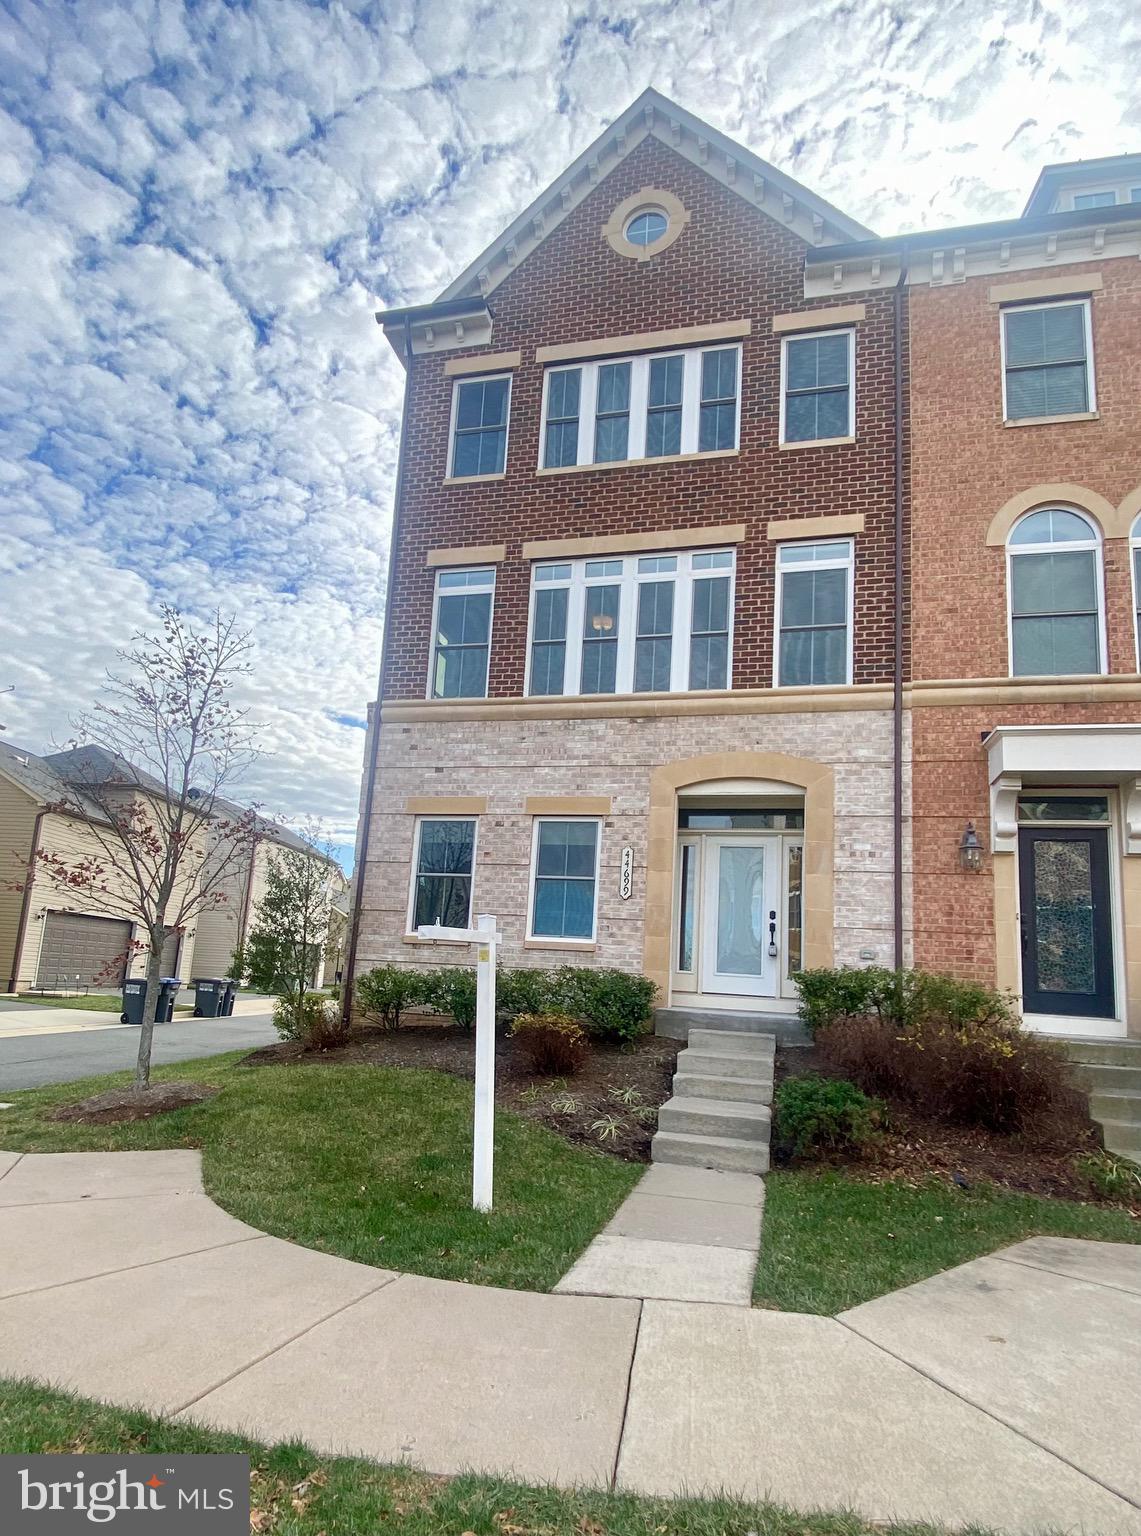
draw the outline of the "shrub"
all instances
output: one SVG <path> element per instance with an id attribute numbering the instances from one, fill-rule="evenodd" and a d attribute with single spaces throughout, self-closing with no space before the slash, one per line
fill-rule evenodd
<path id="1" fill-rule="evenodd" d="M 534 1073 L 553 1076 L 572 1075 L 580 1069 L 588 1046 L 586 1034 L 579 1022 L 568 1014 L 554 1013 L 523 1013 L 516 1018 L 510 1032 Z"/>
<path id="2" fill-rule="evenodd" d="M 1141 1166 L 1129 1159 L 1113 1155 L 1105 1150 L 1078 1159 L 1076 1165 L 1079 1172 L 1086 1180 L 1095 1194 L 1105 1199 L 1136 1203 L 1141 1202 Z"/>
<path id="3" fill-rule="evenodd" d="M 364 1012 L 378 1016 L 386 1029 L 394 1029 L 399 1025 L 401 1012 L 425 1001 L 424 973 L 395 965 L 381 965 L 358 976 L 354 984 L 354 999 L 357 1007 Z"/>
<path id="4" fill-rule="evenodd" d="M 870 1098 L 854 1083 L 843 1079 L 828 1079 L 813 1074 L 786 1078 L 776 1090 L 775 1103 L 778 1132 L 797 1157 L 816 1151 L 857 1151 L 873 1139 L 880 1122 L 882 1105 Z"/>
<path id="5" fill-rule="evenodd" d="M 459 1028 L 470 1029 L 474 1025 L 476 1013 L 477 985 L 475 968 L 469 965 L 456 965 L 430 969 L 422 973 L 422 1001 L 442 1013 L 450 1014 Z"/>
<path id="6" fill-rule="evenodd" d="M 562 966 L 550 973 L 552 995 L 558 1008 L 582 1020 L 591 1039 L 631 1044 L 647 1029 L 652 1017 L 655 992 L 654 984 L 645 977 L 612 968 Z"/>
<path id="7" fill-rule="evenodd" d="M 800 1016 L 812 1032 L 845 1019 L 872 1017 L 902 1027 L 933 1016 L 961 1024 L 1012 1020 L 1010 1002 L 1000 993 L 979 984 L 921 970 L 895 970 L 873 966 L 862 968 L 817 969 L 800 973 L 796 981 L 801 998 Z"/>
<path id="8" fill-rule="evenodd" d="M 549 971 L 539 968 L 520 967 L 516 968 L 503 968 L 496 973 L 496 999 L 497 1013 L 511 1018 L 521 1014 L 539 1014 L 553 1005 L 551 976 Z"/>
<path id="9" fill-rule="evenodd" d="M 818 1031 L 816 1041 L 826 1061 L 868 1092 L 886 1094 L 937 1120 L 977 1126 L 1004 1134 L 1029 1134 L 1081 1123 L 1084 1117 L 1083 1102 L 1060 1046 L 1028 1032 L 1007 1016 L 965 1020 L 929 1013 L 902 1025 L 889 1018 L 842 1019 Z"/>
<path id="10" fill-rule="evenodd" d="M 282 1039 L 300 1041 L 307 1050 L 326 1050 L 344 1043 L 350 1035 L 338 1004 L 321 993 L 309 991 L 302 994 L 285 994 L 277 999 L 274 1009 L 273 1024 Z"/>

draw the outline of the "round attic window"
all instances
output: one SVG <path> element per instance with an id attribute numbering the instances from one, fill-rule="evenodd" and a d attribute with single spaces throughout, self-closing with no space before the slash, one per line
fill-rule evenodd
<path id="1" fill-rule="evenodd" d="M 618 204 L 601 230 L 602 236 L 617 254 L 641 262 L 657 257 L 680 237 L 690 220 L 690 215 L 676 195 L 662 188 L 644 187 Z"/>
<path id="2" fill-rule="evenodd" d="M 624 233 L 627 240 L 632 244 L 644 248 L 657 243 L 668 231 L 668 217 L 659 209 L 649 209 L 637 212 L 627 222 Z"/>

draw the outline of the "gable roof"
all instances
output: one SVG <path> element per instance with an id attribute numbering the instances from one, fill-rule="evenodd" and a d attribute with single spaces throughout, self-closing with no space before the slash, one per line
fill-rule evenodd
<path id="1" fill-rule="evenodd" d="M 655 90 L 649 87 L 439 295 L 436 304 L 487 295 L 571 213 L 600 181 L 648 137 L 655 137 L 745 200 L 796 232 L 810 247 L 874 237 L 872 232 L 813 192 Z"/>

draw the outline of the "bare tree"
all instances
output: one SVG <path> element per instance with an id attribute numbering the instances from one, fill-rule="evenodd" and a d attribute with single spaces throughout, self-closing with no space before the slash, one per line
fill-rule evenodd
<path id="1" fill-rule="evenodd" d="M 254 809 L 237 813 L 222 798 L 254 762 L 253 729 L 244 710 L 235 707 L 231 695 L 235 680 L 249 673 L 249 636 L 219 612 L 199 632 L 174 608 L 163 605 L 161 634 L 135 633 L 131 647 L 118 653 L 120 671 L 107 673 L 101 697 L 90 711 L 73 720 L 67 795 L 50 809 L 85 822 L 97 849 L 77 858 L 41 851 L 36 869 L 60 892 L 136 924 L 146 938 L 146 987 L 135 1079 L 138 1090 L 149 1084 L 152 1040 L 164 942 L 171 932 L 185 930 L 204 910 L 225 902 L 224 881 L 253 854 L 257 817 Z"/>

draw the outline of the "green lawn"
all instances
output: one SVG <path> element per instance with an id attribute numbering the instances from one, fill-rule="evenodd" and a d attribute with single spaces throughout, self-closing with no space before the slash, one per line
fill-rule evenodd
<path id="1" fill-rule="evenodd" d="M 358 1261 L 420 1274 L 520 1289 L 549 1291 L 637 1182 L 641 1169 L 595 1151 L 572 1146 L 553 1133 L 504 1111 L 497 1114 L 495 1208 L 491 1214 L 475 1213 L 470 1205 L 472 1085 L 441 1074 L 401 1069 L 320 1066 L 240 1067 L 241 1052 L 157 1070 L 153 1079 L 182 1078 L 219 1084 L 220 1092 L 212 1100 L 140 1122 L 115 1126 L 80 1126 L 46 1120 L 43 1110 L 128 1080 L 127 1074 L 12 1094 L 16 1107 L 0 1112 L 0 1147 L 15 1151 L 96 1150 L 202 1147 L 205 1188 L 233 1216 L 271 1234 Z"/>
<path id="2" fill-rule="evenodd" d="M 472 1475 L 446 1479 L 357 1459 L 322 1458 L 299 1444 L 267 1446 L 235 1436 L 109 1407 L 25 1383 L 0 1379 L 0 1453 L 240 1453 L 251 1458 L 253 1509 L 262 1512 L 255 1528 L 282 1536 L 362 1536 L 375 1531 L 401 1536 L 747 1536 L 937 1536 L 932 1526 L 868 1524 L 852 1515 L 799 1515 L 773 1505 L 756 1505 L 727 1500 L 663 1500 L 597 1492 L 528 1487 Z"/>
<path id="3" fill-rule="evenodd" d="M 1123 1242 L 1141 1242 L 1141 1222 L 1122 1210 L 1021 1194 L 983 1184 L 965 1192 L 936 1180 L 915 1188 L 893 1182 L 872 1184 L 839 1173 L 779 1172 L 768 1177 L 761 1254 L 754 1289 L 755 1305 L 829 1315 L 1025 1238 L 1040 1234 Z"/>
<path id="4" fill-rule="evenodd" d="M 62 1008 L 113 1013 L 119 1016 L 122 1012 L 122 994 L 93 993 L 84 995 L 55 996 L 38 994 L 19 994 L 18 999 L 21 1003 L 33 1003 L 55 1008 Z M 176 1004 L 174 1012 L 189 1013 L 193 1011 L 191 1004 Z"/>

